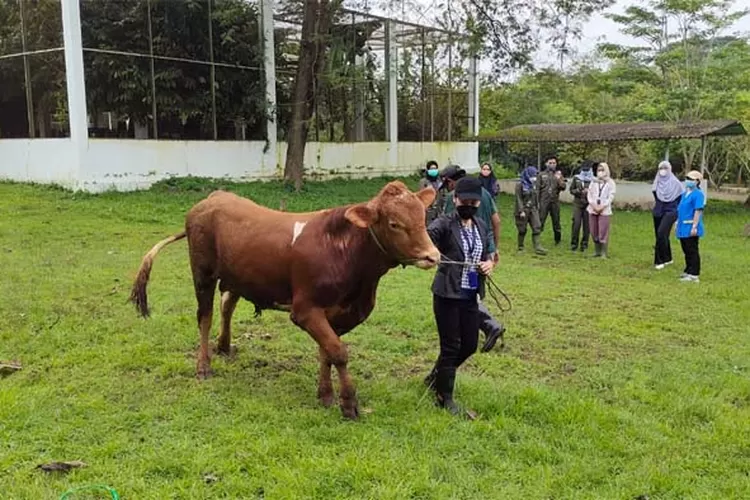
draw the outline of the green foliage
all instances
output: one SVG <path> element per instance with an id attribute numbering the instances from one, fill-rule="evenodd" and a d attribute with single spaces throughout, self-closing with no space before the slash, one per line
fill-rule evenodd
<path id="1" fill-rule="evenodd" d="M 711 201 L 706 215 L 707 235 L 701 245 L 704 266 L 703 281 L 698 287 L 675 282 L 681 261 L 661 273 L 651 270 L 653 231 L 649 213 L 615 213 L 610 261 L 596 263 L 558 247 L 545 259 L 515 252 L 510 196 L 499 196 L 502 218 L 501 263 L 494 277 L 513 300 L 514 310 L 500 318 L 508 325 L 507 350 L 475 355 L 459 372 L 456 397 L 482 415 L 476 422 L 459 422 L 432 406 L 421 382 L 438 350 L 429 289 L 433 272 L 395 268 L 381 282 L 376 310 L 364 325 L 345 337 L 364 415 L 360 423 L 342 422 L 338 408 L 325 410 L 316 403 L 317 349 L 310 337 L 291 324 L 287 314 L 270 312 L 257 319 L 246 302 L 239 305 L 234 322 L 235 360 L 214 359 L 215 378 L 196 383 L 194 349 L 198 340 L 193 293 L 185 242 L 166 248 L 155 263 L 149 292 L 154 316 L 143 321 L 126 301 L 132 277 L 144 253 L 158 240 L 181 229 L 186 209 L 207 194 L 195 179 L 139 193 L 88 195 L 34 186 L 0 183 L 0 284 L 6 295 L 0 306 L 0 360 L 19 359 L 24 369 L 0 381 L 0 490 L 6 498 L 55 498 L 71 487 L 94 483 L 112 485 L 123 498 L 743 498 L 750 496 L 747 474 L 747 444 L 750 440 L 750 351 L 748 343 L 750 284 L 736 273 L 750 266 L 747 240 L 740 236 L 748 211 L 717 214 Z M 382 188 L 383 179 L 353 182 L 309 183 L 301 194 L 286 193 L 280 183 L 233 184 L 217 182 L 273 208 L 284 195 L 290 211 L 305 210 L 364 200 Z M 34 467 L 53 460 L 83 460 L 88 467 L 50 476 Z"/>
<path id="2" fill-rule="evenodd" d="M 719 0 L 702 0 L 694 2 L 653 1 L 646 6 L 628 7 L 624 14 L 609 16 L 620 25 L 622 32 L 636 38 L 636 47 L 603 44 L 599 46 L 600 60 L 582 61 L 566 73 L 548 70 L 525 74 L 515 84 L 486 88 L 482 94 L 482 128 L 488 134 L 514 125 L 538 123 L 602 123 L 644 121 L 674 121 L 731 118 L 750 124 L 750 107 L 745 96 L 750 80 L 750 45 L 745 37 L 725 36 L 722 30 L 747 12 L 730 10 L 734 2 Z M 653 178 L 656 163 L 663 157 L 666 143 L 610 144 L 610 163 L 616 173 L 635 179 Z M 743 181 L 743 172 L 748 173 L 747 137 L 730 141 L 710 141 L 708 173 L 713 184 Z M 671 159 L 677 170 L 696 169 L 700 161 L 698 141 L 674 140 L 670 145 Z M 550 145 L 558 150 L 565 163 L 575 165 L 585 156 L 602 159 L 606 156 L 606 145 Z M 535 146 L 519 144 L 511 146 L 511 152 L 521 157 L 536 158 Z M 682 28 L 672 33 L 664 30 L 664 20 Z"/>

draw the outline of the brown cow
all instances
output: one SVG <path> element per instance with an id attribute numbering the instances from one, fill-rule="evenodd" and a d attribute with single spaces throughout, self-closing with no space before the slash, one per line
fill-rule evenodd
<path id="1" fill-rule="evenodd" d="M 295 213 L 275 211 L 228 192 L 216 191 L 195 205 L 186 216 L 185 231 L 159 242 L 144 257 L 133 287 L 130 299 L 145 318 L 149 315 L 146 290 L 154 257 L 166 245 L 187 237 L 194 286 L 198 304 L 197 315 L 200 333 L 200 344 L 197 363 L 197 376 L 202 379 L 210 376 L 209 334 L 212 322 L 214 296 L 217 282 L 221 293 L 221 325 L 217 348 L 219 354 L 229 354 L 231 347 L 230 321 L 238 300 L 243 297 L 255 305 L 257 315 L 262 309 L 289 310 L 292 322 L 309 333 L 319 345 L 320 365 L 318 397 L 325 406 L 333 404 L 331 365 L 335 365 L 339 373 L 341 408 L 345 417 L 356 419 L 358 415 L 356 392 L 347 368 L 348 358 L 346 347 L 338 338 L 363 322 L 373 310 L 378 282 L 388 270 L 398 265 L 412 264 L 423 269 L 433 268 L 441 256 L 427 234 L 425 224 L 425 210 L 435 198 L 435 191 L 430 187 L 413 194 L 402 182 L 395 181 L 388 184 L 369 202 L 308 213 Z"/>

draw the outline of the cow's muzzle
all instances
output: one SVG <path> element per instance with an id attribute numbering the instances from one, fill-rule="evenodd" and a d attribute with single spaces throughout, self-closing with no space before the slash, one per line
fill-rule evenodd
<path id="1" fill-rule="evenodd" d="M 439 251 L 435 247 L 429 251 L 418 257 L 414 262 L 415 266 L 421 269 L 430 269 L 438 265 L 440 261 L 440 255 Z"/>

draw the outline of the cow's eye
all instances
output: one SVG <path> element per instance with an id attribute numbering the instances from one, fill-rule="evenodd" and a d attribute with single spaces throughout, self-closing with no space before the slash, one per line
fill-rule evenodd
<path id="1" fill-rule="evenodd" d="M 392 221 L 389 223 L 390 228 L 396 230 L 401 228 L 400 224 L 396 222 Z"/>

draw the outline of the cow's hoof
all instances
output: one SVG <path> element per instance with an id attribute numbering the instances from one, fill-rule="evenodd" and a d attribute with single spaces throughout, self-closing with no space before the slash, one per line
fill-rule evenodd
<path id="1" fill-rule="evenodd" d="M 319 391 L 318 398 L 322 406 L 326 408 L 330 408 L 334 403 L 334 395 L 332 390 L 327 391 Z"/>
<path id="2" fill-rule="evenodd" d="M 196 377 L 199 380 L 205 380 L 209 379 L 213 375 L 213 371 L 210 367 L 206 367 L 202 366 L 197 368 Z"/>
<path id="3" fill-rule="evenodd" d="M 216 352 L 217 354 L 230 360 L 235 358 L 237 353 L 237 345 L 232 344 L 225 348 L 217 347 Z"/>
<path id="4" fill-rule="evenodd" d="M 359 416 L 359 410 L 357 405 L 349 406 L 342 405 L 341 408 L 342 414 L 346 419 L 353 420 L 358 420 Z"/>
<path id="5" fill-rule="evenodd" d="M 322 405 L 326 408 L 330 408 L 334 403 L 334 394 L 333 387 L 329 384 L 325 385 L 319 385 L 318 389 L 317 394 L 318 399 Z"/>

